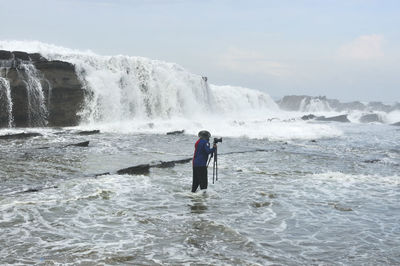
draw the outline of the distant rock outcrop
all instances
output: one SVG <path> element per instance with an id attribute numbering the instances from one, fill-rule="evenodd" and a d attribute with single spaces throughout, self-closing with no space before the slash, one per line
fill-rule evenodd
<path id="1" fill-rule="evenodd" d="M 288 96 L 285 96 L 281 99 L 277 101 L 277 103 L 281 109 L 289 111 L 317 112 L 320 111 L 334 111 L 339 112 L 356 110 L 361 111 L 377 111 L 390 112 L 394 110 L 400 110 L 400 103 L 396 103 L 392 105 L 384 104 L 380 102 L 371 102 L 367 104 L 364 104 L 358 101 L 349 102 L 343 103 L 336 99 L 329 99 L 324 96 L 320 96 L 316 97 L 303 95 L 292 95 Z"/>
<path id="2" fill-rule="evenodd" d="M 313 120 L 331 122 L 350 122 L 350 121 L 347 117 L 347 115 L 341 115 L 329 117 L 321 116 L 316 116 L 312 114 L 308 114 L 310 115 L 305 115 L 301 117 L 301 119 L 306 121 L 309 120 Z"/>
<path id="3" fill-rule="evenodd" d="M 370 102 L 369 104 L 368 102 L 367 108 L 374 111 L 378 111 L 389 112 L 394 110 L 394 106 L 387 105 L 380 102 Z"/>
<path id="4" fill-rule="evenodd" d="M 363 123 L 371 123 L 376 122 L 383 123 L 382 119 L 381 118 L 378 114 L 372 113 L 370 114 L 366 114 L 362 116 L 361 115 L 360 122 Z"/>
<path id="5" fill-rule="evenodd" d="M 308 98 L 312 98 L 310 96 L 300 95 L 292 95 L 288 96 L 284 96 L 281 100 L 277 101 L 278 104 L 281 109 L 289 111 L 300 111 L 300 109 L 302 101 Z"/>
<path id="6" fill-rule="evenodd" d="M 340 115 L 338 116 L 329 117 L 321 116 L 316 118 L 316 120 L 320 121 L 337 122 L 350 122 L 350 121 L 347 117 L 347 115 Z"/>
<path id="7" fill-rule="evenodd" d="M 13 52 L 0 50 L 0 84 L 0 105 L 2 109 L 0 113 L 0 127 L 7 127 L 11 126 L 22 127 L 49 126 L 70 126 L 77 125 L 79 121 L 78 111 L 81 109 L 84 97 L 84 91 L 81 83 L 76 74 L 74 65 L 61 61 L 49 61 L 41 55 L 37 53 L 30 54 L 18 51 Z"/>

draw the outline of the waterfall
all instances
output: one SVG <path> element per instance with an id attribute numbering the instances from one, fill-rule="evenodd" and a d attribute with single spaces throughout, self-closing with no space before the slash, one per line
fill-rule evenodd
<path id="1" fill-rule="evenodd" d="M 257 117 L 262 119 L 272 112 L 279 112 L 279 108 L 267 93 L 240 87 L 210 85 L 205 76 L 193 74 L 177 64 L 140 57 L 118 55 L 114 56 L 104 56 L 95 54 L 89 51 L 84 52 L 37 42 L 12 42 L 0 42 L 0 48 L 12 50 L 18 49 L 28 52 L 38 52 L 48 60 L 58 60 L 68 62 L 74 65 L 76 73 L 86 93 L 83 105 L 79 115 L 83 124 L 110 124 L 122 122 L 136 128 L 140 127 L 139 123 L 146 123 L 154 120 L 176 124 L 177 121 L 185 121 L 186 125 L 200 121 L 205 124 L 210 118 L 227 123 L 242 116 Z M 29 93 L 30 119 L 33 125 L 46 125 L 45 121 L 38 119 L 47 117 L 42 89 L 40 81 L 45 85 L 33 65 L 25 61 L 19 68 L 21 77 L 26 81 Z"/>
<path id="2" fill-rule="evenodd" d="M 10 84 L 8 80 L 6 78 L 0 77 L 0 99 L 1 106 L 0 111 L 2 113 L 7 113 L 8 121 L 8 127 L 12 127 L 13 126 L 13 122 L 12 107 L 13 106 L 11 97 L 11 93 Z M 4 70 L 0 68 L 0 76 Z"/>
<path id="3" fill-rule="evenodd" d="M 26 85 L 27 92 L 28 114 L 28 122 L 29 126 L 42 127 L 47 125 L 48 114 L 45 102 L 45 98 L 42 86 L 40 81 L 42 78 L 37 70 L 34 65 L 30 62 L 21 62 L 18 69 L 17 68 L 19 77 L 23 80 Z"/>
<path id="4" fill-rule="evenodd" d="M 188 72 L 176 64 L 136 57 L 118 56 L 77 55 L 71 54 L 57 59 L 67 61 L 75 65 L 78 76 L 85 88 L 89 93 L 81 115 L 86 122 L 106 122 L 131 119 L 152 119 L 156 118 L 167 119 L 174 117 L 192 117 L 200 113 L 208 113 L 213 109 L 214 101 L 209 87 L 202 77 Z"/>

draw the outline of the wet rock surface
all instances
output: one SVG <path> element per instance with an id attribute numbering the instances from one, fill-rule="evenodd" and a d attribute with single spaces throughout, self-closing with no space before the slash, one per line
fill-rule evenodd
<path id="1" fill-rule="evenodd" d="M 8 51 L 0 50 L 0 76 L 9 82 L 11 94 L 13 126 L 20 127 L 51 126 L 73 126 L 78 124 L 79 120 L 78 112 L 82 106 L 84 97 L 84 91 L 75 71 L 75 66 L 69 63 L 61 61 L 49 61 L 41 55 L 37 53 L 30 54 L 25 52 L 17 51 Z M 45 111 L 41 115 L 45 123 L 38 121 L 32 116 L 34 105 L 45 104 Z M 38 93 L 37 91 L 31 92 L 29 86 L 35 86 L 40 89 L 43 96 L 43 103 L 33 101 L 32 94 Z M 0 127 L 6 127 L 10 118 L 6 115 L 0 115 Z M 1 105 L 6 106 L 6 99 L 1 98 Z"/>

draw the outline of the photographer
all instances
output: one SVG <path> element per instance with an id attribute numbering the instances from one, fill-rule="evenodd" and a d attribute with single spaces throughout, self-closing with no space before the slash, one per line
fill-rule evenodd
<path id="1" fill-rule="evenodd" d="M 203 130 L 198 133 L 199 138 L 195 144 L 195 149 L 193 159 L 193 175 L 192 192 L 195 192 L 200 184 L 200 190 L 207 189 L 208 184 L 207 167 L 207 162 L 209 154 L 213 154 L 217 147 L 216 143 L 213 144 L 213 148 L 210 148 L 209 140 L 212 135 L 207 131 Z"/>

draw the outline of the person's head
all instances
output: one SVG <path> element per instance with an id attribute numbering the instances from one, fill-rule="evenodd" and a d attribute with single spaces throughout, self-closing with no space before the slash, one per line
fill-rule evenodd
<path id="1" fill-rule="evenodd" d="M 205 139 L 205 140 L 209 141 L 209 140 L 211 136 L 210 132 L 205 130 L 203 130 L 199 132 L 198 135 L 201 139 Z"/>

